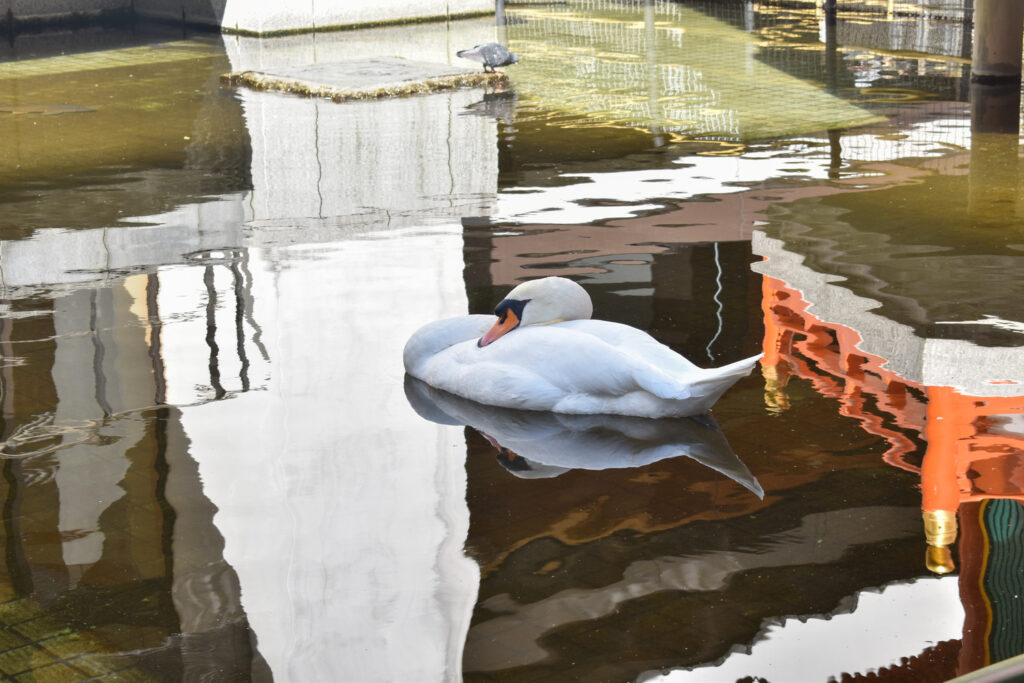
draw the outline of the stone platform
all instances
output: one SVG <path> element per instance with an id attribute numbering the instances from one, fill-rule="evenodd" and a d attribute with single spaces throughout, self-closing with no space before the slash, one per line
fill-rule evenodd
<path id="1" fill-rule="evenodd" d="M 267 71 L 246 71 L 230 73 L 221 77 L 224 83 L 259 90 L 281 91 L 311 97 L 321 97 L 339 101 L 401 96 L 471 87 L 498 86 L 508 83 L 507 76 L 501 73 L 486 73 L 481 70 L 398 58 L 380 57 L 294 67 L 282 67 Z"/>

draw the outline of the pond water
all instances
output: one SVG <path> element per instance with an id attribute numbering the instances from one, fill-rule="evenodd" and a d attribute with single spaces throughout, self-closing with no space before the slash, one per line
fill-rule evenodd
<path id="1" fill-rule="evenodd" d="M 891 14 L 869 2 L 829 23 L 813 4 L 571 2 L 506 6 L 503 18 L 259 40 L 154 29 L 87 28 L 55 38 L 16 37 L 0 67 L 0 391 L 4 562 L 0 571 L 0 669 L 9 680 L 543 681 L 946 680 L 1022 653 L 1021 555 L 1024 550 L 1024 239 L 1019 136 L 979 122 L 983 93 L 969 88 L 970 35 L 956 6 Z M 488 312 L 517 282 L 549 274 L 574 278 L 592 294 L 596 317 L 638 326 L 703 367 L 764 353 L 758 366 L 697 420 L 582 419 L 495 410 L 456 400 L 404 377 L 401 348 L 418 326 L 441 317 Z M 455 50 L 496 37 L 522 56 L 504 88 L 345 104 L 222 87 L 221 73 L 389 54 L 456 64 Z M 999 104 L 984 109 L 1017 125 L 1020 103 Z"/>

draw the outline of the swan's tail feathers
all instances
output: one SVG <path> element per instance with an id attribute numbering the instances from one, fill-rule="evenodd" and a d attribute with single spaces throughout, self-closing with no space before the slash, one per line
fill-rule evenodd
<path id="1" fill-rule="evenodd" d="M 743 377 L 748 376 L 762 355 L 758 355 L 716 368 L 702 369 L 698 368 L 681 376 L 671 376 L 661 373 L 643 378 L 643 388 L 660 398 L 683 402 L 686 410 L 680 413 L 692 415 L 706 412 L 717 399 L 729 388 Z"/>
<path id="2" fill-rule="evenodd" d="M 666 397 L 688 402 L 691 410 L 698 412 L 705 412 L 731 387 L 742 378 L 748 376 L 762 355 L 758 355 L 716 368 L 700 369 L 682 379 L 673 396 Z"/>
<path id="3" fill-rule="evenodd" d="M 715 372 L 727 375 L 737 374 L 741 376 L 744 376 L 750 373 L 756 363 L 765 355 L 763 353 L 714 369 Z"/>
<path id="4" fill-rule="evenodd" d="M 699 375 L 691 382 L 691 386 L 698 389 L 696 393 L 701 393 L 700 388 L 705 387 L 714 389 L 721 388 L 721 393 L 743 377 L 749 375 L 763 354 L 759 354 L 721 367 L 701 370 Z"/>

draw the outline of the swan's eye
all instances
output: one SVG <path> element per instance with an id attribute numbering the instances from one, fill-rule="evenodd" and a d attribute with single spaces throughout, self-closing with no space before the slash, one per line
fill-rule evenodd
<path id="1" fill-rule="evenodd" d="M 522 319 L 524 306 L 531 300 L 518 300 L 506 299 L 499 303 L 493 312 L 503 323 L 507 317 L 509 310 L 513 313 L 518 320 Z"/>

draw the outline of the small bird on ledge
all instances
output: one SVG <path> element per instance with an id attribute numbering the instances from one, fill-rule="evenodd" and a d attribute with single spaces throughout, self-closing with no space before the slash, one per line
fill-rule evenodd
<path id="1" fill-rule="evenodd" d="M 485 72 L 494 72 L 496 67 L 505 66 L 518 63 L 519 59 L 517 55 L 498 43 L 491 42 L 478 45 L 472 48 L 456 52 L 456 56 L 478 62 L 483 64 Z"/>

